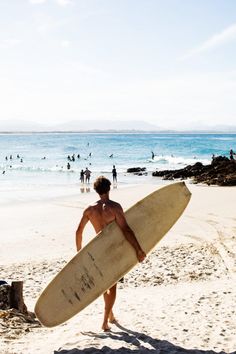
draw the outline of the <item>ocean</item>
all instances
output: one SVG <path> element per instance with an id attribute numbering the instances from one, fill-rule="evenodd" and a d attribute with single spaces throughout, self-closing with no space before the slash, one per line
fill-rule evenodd
<path id="1" fill-rule="evenodd" d="M 91 172 L 91 184 L 97 176 L 102 174 L 111 178 L 112 165 L 115 165 L 118 173 L 118 186 L 141 183 L 165 183 L 160 179 L 152 176 L 152 172 L 156 170 L 181 168 L 199 161 L 206 165 L 211 162 L 212 154 L 229 156 L 229 149 L 236 150 L 236 134 L 189 134 L 115 133 L 35 133 L 17 134 L 0 134 L 0 193 L 6 197 L 9 191 L 21 191 L 39 197 L 45 188 L 53 193 L 59 193 L 65 186 L 70 188 L 80 185 L 80 171 L 87 167 Z M 129 167 L 145 167 L 148 174 L 140 176 L 126 173 Z M 156 155 L 152 159 L 152 152 Z"/>

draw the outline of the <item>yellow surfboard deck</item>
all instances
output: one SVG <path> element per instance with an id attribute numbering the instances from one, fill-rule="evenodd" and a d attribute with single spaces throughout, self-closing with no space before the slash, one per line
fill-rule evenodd
<path id="1" fill-rule="evenodd" d="M 137 264 L 137 260 L 135 252 L 133 248 L 128 242 L 115 222 L 110 224 L 90 242 L 76 254 L 48 285 L 39 297 L 35 307 L 35 313 L 39 320 L 44 326 L 51 327 L 58 325 L 66 321 L 79 312 L 101 295 Z M 179 182 L 164 187 L 157 190 L 138 202 L 126 211 L 125 214 L 129 225 L 133 230 L 142 248 L 146 253 L 150 252 L 153 248 L 171 228 L 181 215 L 189 202 L 191 195 L 184 182 Z"/>

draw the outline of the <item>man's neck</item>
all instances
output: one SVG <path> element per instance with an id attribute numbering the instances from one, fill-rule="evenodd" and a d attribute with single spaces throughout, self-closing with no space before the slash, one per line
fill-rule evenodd
<path id="1" fill-rule="evenodd" d="M 100 198 L 101 202 L 105 202 L 109 200 L 109 193 L 105 193 L 107 194 L 100 195 Z"/>

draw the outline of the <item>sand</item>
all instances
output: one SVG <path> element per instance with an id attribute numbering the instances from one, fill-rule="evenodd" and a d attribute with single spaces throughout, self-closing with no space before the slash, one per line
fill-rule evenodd
<path id="1" fill-rule="evenodd" d="M 235 288 L 236 268 L 236 217 L 235 212 L 236 188 L 199 186 L 188 183 L 188 186 L 192 193 L 192 199 L 184 214 L 144 262 L 135 267 L 125 278 L 124 283 L 119 283 L 117 298 L 114 311 L 119 323 L 111 325 L 111 331 L 107 333 L 102 332 L 101 325 L 103 314 L 103 299 L 99 298 L 74 318 L 55 328 L 44 328 L 35 320 L 28 321 L 13 311 L 0 312 L 0 354 L 39 354 L 120 353 L 169 354 L 180 353 L 236 353 L 236 292 Z M 13 203 L 0 206 L 1 222 L 1 278 L 10 282 L 14 280 L 24 280 L 24 299 L 29 311 L 33 311 L 35 302 L 42 289 L 75 253 L 75 231 L 84 207 L 96 199 L 96 195 L 91 191 L 83 194 L 75 190 L 75 194 L 70 193 L 50 200 L 17 200 Z M 119 187 L 111 191 L 111 198 L 120 202 L 125 209 L 150 192 L 156 189 L 156 185 L 146 184 L 123 188 Z M 88 225 L 85 230 L 84 245 L 95 235 L 92 227 Z"/>

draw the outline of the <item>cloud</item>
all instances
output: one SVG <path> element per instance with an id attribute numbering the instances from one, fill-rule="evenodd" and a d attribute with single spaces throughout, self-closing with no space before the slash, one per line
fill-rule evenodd
<path id="1" fill-rule="evenodd" d="M 72 0 L 55 0 L 58 5 L 62 6 L 66 6 L 72 4 Z"/>
<path id="2" fill-rule="evenodd" d="M 29 0 L 29 4 L 30 3 L 34 5 L 35 4 L 40 4 L 45 3 L 48 1 L 46 0 Z"/>
<path id="3" fill-rule="evenodd" d="M 72 0 L 54 0 L 54 2 L 60 6 L 65 6 L 73 4 Z M 34 5 L 46 3 L 49 0 L 29 0 L 29 3 Z"/>
<path id="4" fill-rule="evenodd" d="M 42 22 L 37 26 L 37 31 L 42 34 L 47 34 L 48 32 L 56 30 L 66 25 L 67 24 L 67 20 L 56 20 L 53 18 L 49 16 L 47 17 L 41 18 L 40 16 L 37 20 Z"/>
<path id="5" fill-rule="evenodd" d="M 63 48 L 67 48 L 70 47 L 71 43 L 70 41 L 66 40 L 62 40 L 61 43 L 60 43 Z"/>
<path id="6" fill-rule="evenodd" d="M 0 42 L 0 49 L 6 49 L 13 48 L 21 44 L 22 42 L 21 40 L 15 39 L 6 39 L 1 41 Z"/>
<path id="7" fill-rule="evenodd" d="M 180 59 L 184 60 L 187 59 L 197 54 L 202 53 L 220 46 L 225 44 L 226 43 L 236 40 L 236 24 L 234 24 L 221 31 L 221 32 L 214 35 L 210 38 L 204 42 L 202 44 L 191 50 Z"/>
<path id="8" fill-rule="evenodd" d="M 75 74 L 76 73 L 83 73 L 87 75 L 96 75 L 101 76 L 104 78 L 108 77 L 110 75 L 106 72 L 105 72 L 94 66 L 86 64 L 81 62 L 75 61 L 71 62 L 68 68 L 68 69 L 70 72 Z"/>

